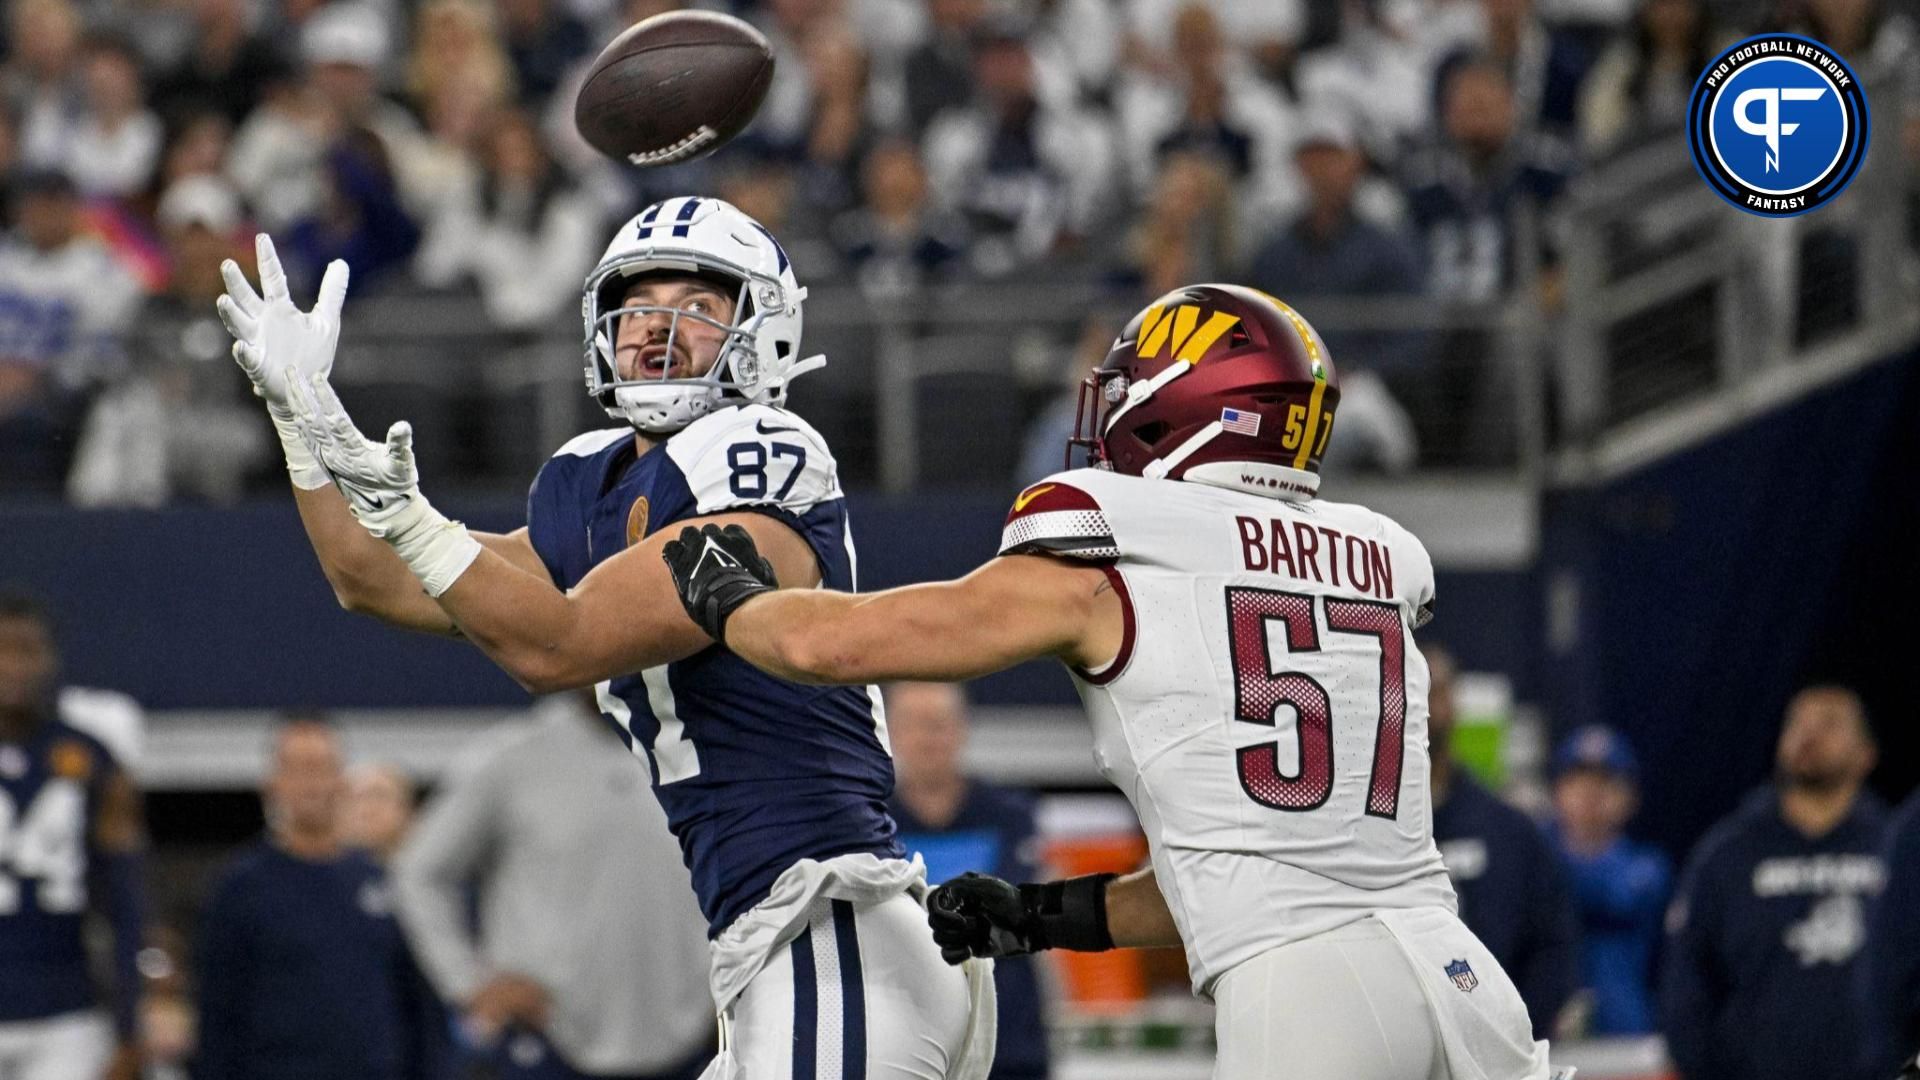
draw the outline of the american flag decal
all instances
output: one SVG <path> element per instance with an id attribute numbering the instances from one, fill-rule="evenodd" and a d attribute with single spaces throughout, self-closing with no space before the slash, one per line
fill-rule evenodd
<path id="1" fill-rule="evenodd" d="M 1258 436 L 1262 417 L 1259 413 L 1228 408 L 1223 408 L 1220 419 L 1221 426 L 1226 431 L 1249 436 Z"/>

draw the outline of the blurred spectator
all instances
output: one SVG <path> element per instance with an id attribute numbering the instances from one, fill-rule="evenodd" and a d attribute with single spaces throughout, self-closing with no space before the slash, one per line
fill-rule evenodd
<path id="1" fill-rule="evenodd" d="M 1569 735 L 1556 752 L 1553 794 L 1556 819 L 1550 833 L 1572 880 L 1581 923 L 1582 988 L 1592 998 L 1584 1033 L 1599 1036 L 1644 1035 L 1656 1031 L 1652 965 L 1671 882 L 1671 871 L 1663 853 L 1626 837 L 1625 828 L 1637 809 L 1638 764 L 1630 746 L 1614 731 L 1594 724 Z"/>
<path id="2" fill-rule="evenodd" d="M 1276 218 L 1299 204 L 1298 182 L 1287 156 L 1287 137 L 1297 120 L 1292 103 L 1253 74 L 1245 58 L 1245 39 L 1231 39 L 1214 9 L 1202 0 L 1193 0 L 1175 9 L 1167 24 L 1173 66 L 1135 66 L 1120 83 L 1117 104 L 1125 166 L 1132 192 L 1147 193 L 1168 152 L 1208 153 L 1224 163 L 1235 183 L 1246 182 L 1247 202 Z"/>
<path id="3" fill-rule="evenodd" d="M 210 111 L 224 117 L 229 125 L 238 125 L 264 96 L 270 84 L 288 77 L 288 61 L 250 28 L 247 0 L 190 0 L 193 28 L 190 50 L 176 68 L 155 78 L 152 102 L 171 120 Z"/>
<path id="4" fill-rule="evenodd" d="M 1481 0 L 1478 31 L 1466 42 L 1468 49 L 1488 58 L 1504 73 L 1511 89 L 1518 126 L 1522 132 L 1569 133 L 1574 125 L 1580 86 L 1594 59 L 1581 35 L 1551 30 L 1535 9 L 1533 0 Z"/>
<path id="5" fill-rule="evenodd" d="M 964 771 L 963 757 L 968 735 L 967 703 L 962 688 L 956 684 L 898 683 L 886 687 L 887 722 L 898 780 L 889 808 L 899 826 L 902 847 L 926 861 L 928 883 L 940 884 L 969 870 L 1016 882 L 1040 879 L 1033 800 L 1030 795 L 972 779 Z M 1032 956 L 998 960 L 993 967 L 1001 1019 L 991 1080 L 1044 1080 L 1050 1070 L 1044 1002 Z"/>
<path id="6" fill-rule="evenodd" d="M 1903 804 L 1888 826 L 1883 858 L 1888 874 L 1886 889 L 1873 906 L 1858 1006 L 1869 1025 L 1861 1076 L 1871 1079 L 1892 1076 L 1899 1066 L 1920 1053 L 1920 921 L 1913 917 L 1920 908 L 1920 794 L 1919 790 Z"/>
<path id="7" fill-rule="evenodd" d="M 807 58 L 807 46 L 816 35 L 845 29 L 838 0 L 770 0 L 758 6 L 756 24 L 767 37 L 775 64 L 767 94 L 749 130 L 754 138 L 784 150 L 803 143 L 813 117 L 813 72 Z"/>
<path id="8" fill-rule="evenodd" d="M 1123 21 L 1117 7 L 1108 0 L 1044 0 L 1034 5 L 1034 20 L 1028 34 L 1039 70 L 1064 81 L 1064 92 L 1075 99 L 1104 103 L 1110 93 L 1123 45 Z"/>
<path id="9" fill-rule="evenodd" d="M 1579 134 L 1583 151 L 1598 158 L 1629 144 L 1641 136 L 1676 130 L 1683 121 L 1692 87 L 1720 42 L 1701 0 L 1641 0 L 1629 32 L 1604 53 L 1586 80 L 1579 103 Z"/>
<path id="10" fill-rule="evenodd" d="M 1148 204 L 1137 218 L 1129 237 L 1120 279 L 1136 287 L 1142 297 L 1154 297 L 1191 282 L 1221 279 L 1232 262 L 1236 223 L 1229 172 L 1215 155 L 1184 151 L 1167 155 Z"/>
<path id="11" fill-rule="evenodd" d="M 1306 5 L 1298 0 L 1198 0 L 1238 48 L 1254 61 L 1264 77 L 1277 81 L 1285 77 L 1305 26 Z M 1129 64 L 1163 74 L 1171 74 L 1192 58 L 1182 56 L 1174 25 L 1184 11 L 1196 6 L 1195 0 L 1126 0 L 1124 5 L 1127 21 L 1126 56 Z"/>
<path id="12" fill-rule="evenodd" d="M 485 173 L 479 183 L 453 199 L 430 225 L 413 267 L 419 282 L 441 288 L 467 280 L 477 285 L 488 319 L 499 327 L 515 330 L 542 328 L 578 304 L 580 283 L 593 264 L 601 240 L 599 212 L 593 201 L 575 188 L 545 153 L 532 117 L 516 109 L 497 114 L 483 133 Z"/>
<path id="13" fill-rule="evenodd" d="M 1431 670 L 1429 704 L 1434 836 L 1459 898 L 1459 914 L 1513 979 L 1526 1003 L 1537 1039 L 1551 1036 L 1578 985 L 1579 943 L 1574 902 L 1558 859 L 1532 820 L 1481 785 L 1466 768 L 1454 760 L 1450 747 L 1457 718 L 1454 683 L 1457 669 L 1452 656 L 1440 647 L 1422 646 Z"/>
<path id="14" fill-rule="evenodd" d="M 900 296 L 955 277 L 964 270 L 967 239 L 964 221 L 936 209 L 929 203 L 927 178 L 915 144 L 904 140 L 890 140 L 874 146 L 861 166 L 863 201 L 834 221 L 831 238 L 867 294 L 885 297 Z"/>
<path id="15" fill-rule="evenodd" d="M 1113 152 L 1110 133 L 1100 121 L 1071 103 L 1040 98 L 1031 55 L 1023 39 L 1003 27 L 981 34 L 974 49 L 975 99 L 967 105 L 942 111 L 930 126 L 922 146 L 936 199 L 966 215 L 976 237 L 972 262 L 979 271 L 994 276 L 1051 253 L 1062 240 L 1089 229 L 1112 195 Z"/>
<path id="16" fill-rule="evenodd" d="M 410 831 L 414 821 L 416 794 L 412 779 L 397 767 L 386 763 L 363 763 L 348 770 L 341 828 L 343 846 L 370 854 L 382 867 L 390 867 Z"/>
<path id="17" fill-rule="evenodd" d="M 491 1051 L 492 1074 L 506 1080 L 574 1080 L 593 1076 L 691 1080 L 712 1054 L 713 1006 L 708 990 L 705 927 L 693 900 L 690 879 L 649 784 L 648 771 L 580 695 L 555 695 L 537 703 L 531 722 L 487 739 L 465 758 L 424 813 L 395 865 L 400 914 L 419 957 L 443 998 L 461 1011 L 467 1040 Z"/>
<path id="18" fill-rule="evenodd" d="M 116 370 L 122 358 L 123 335 L 141 300 L 139 287 L 96 239 L 82 234 L 81 203 L 71 181 L 59 172 L 21 173 L 12 192 L 16 228 L 0 250 L 0 490 L 57 492 L 73 449 L 72 438 L 87 388 Z"/>
<path id="19" fill-rule="evenodd" d="M 19 117 L 18 154 L 22 164 L 42 168 L 58 167 L 64 159 L 67 144 L 84 108 L 79 62 L 81 19 L 68 0 L 19 0 L 9 5 L 7 65 L 3 72 L 4 94 L 9 109 Z"/>
<path id="20" fill-rule="evenodd" d="M 245 260 L 244 225 L 237 195 L 218 177 L 203 174 L 187 176 L 167 189 L 156 213 L 171 270 L 164 291 L 147 303 L 130 338 L 131 372 L 104 391 L 89 412 L 66 488 L 73 503 L 89 506 L 159 506 L 183 496 L 224 504 L 239 500 L 250 477 L 270 462 L 268 437 L 256 407 L 230 369 L 230 341 L 214 314 L 214 302 L 225 289 L 219 266 L 228 257 Z"/>
<path id="21" fill-rule="evenodd" d="M 1805 688 L 1790 702 L 1777 747 L 1775 784 L 1754 792 L 1735 813 L 1714 827 L 1694 849 L 1667 919 L 1668 945 L 1662 969 L 1662 1025 L 1671 1055 L 1686 1080 L 1823 1080 L 1851 1079 L 1867 1028 L 1852 996 L 1867 941 L 1865 907 L 1883 888 L 1888 872 L 1881 855 L 1885 816 L 1881 803 L 1862 786 L 1877 757 L 1864 708 L 1851 689 L 1827 685 Z"/>
<path id="22" fill-rule="evenodd" d="M 515 94 L 515 72 L 495 29 L 490 8 L 472 0 L 434 0 L 421 6 L 415 20 L 413 43 L 407 66 L 406 88 L 408 95 L 424 115 L 430 113 L 448 92 L 479 94 L 484 101 L 503 102 Z"/>
<path id="23" fill-rule="evenodd" d="M 186 114 L 180 117 L 168 140 L 162 156 L 157 187 L 163 192 L 176 182 L 190 176 L 220 176 L 224 182 L 223 169 L 232 134 L 231 125 L 221 113 L 208 111 Z"/>
<path id="24" fill-rule="evenodd" d="M 6 810 L 5 904 L 0 907 L 0 1061 L 0 1075 L 21 1080 L 138 1080 L 137 1040 L 140 982 L 135 960 L 145 931 L 144 836 L 140 795 L 128 773 L 103 744 L 62 720 L 56 702 L 59 658 L 50 617 L 38 603 L 18 592 L 0 592 L 0 807 Z M 101 1015 L 89 958 L 90 913 L 101 916 L 111 939 L 113 1024 Z"/>
<path id="25" fill-rule="evenodd" d="M 410 258 L 418 239 L 417 215 L 433 213 L 448 194 L 447 177 L 429 153 L 413 116 L 380 93 L 380 72 L 391 56 L 386 20 L 370 6 L 351 0 L 322 7 L 299 30 L 304 74 L 300 84 L 276 90 L 249 118 L 236 135 L 229 170 L 268 231 L 291 240 L 280 248 L 297 283 L 317 281 L 318 270 L 332 257 L 348 258 L 360 288 L 379 279 L 381 272 Z"/>
<path id="26" fill-rule="evenodd" d="M 1070 351 L 1063 354 L 1057 390 L 1026 430 L 1018 473 L 1013 479 L 1022 488 L 1062 469 L 1085 466 L 1088 453 L 1082 448 L 1068 449 L 1070 439 L 1076 436 L 1076 415 L 1081 403 L 1081 388 L 1088 375 L 1105 360 L 1130 313 L 1098 310 L 1084 318 L 1078 339 Z"/>
<path id="27" fill-rule="evenodd" d="M 1303 132 L 1293 152 L 1309 198 L 1304 212 L 1271 238 L 1255 253 L 1249 272 L 1250 284 L 1289 301 L 1319 295 L 1342 297 L 1415 296 L 1424 290 L 1419 248 L 1403 226 L 1378 224 L 1363 217 L 1355 206 L 1355 194 L 1366 174 L 1366 162 L 1351 127 L 1335 114 L 1320 114 Z M 1350 330 L 1339 322 L 1321 334 L 1345 374 L 1347 370 L 1419 367 L 1423 341 L 1416 335 Z"/>
<path id="28" fill-rule="evenodd" d="M 1433 91 L 1428 48 L 1435 16 L 1417 5 L 1367 3 L 1343 5 L 1340 32 L 1335 41 L 1300 57 L 1296 79 L 1304 109 L 1311 115 L 1330 109 L 1352 118 L 1358 143 L 1375 161 L 1390 166 L 1405 145 L 1425 135 L 1433 114 Z"/>
<path id="29" fill-rule="evenodd" d="M 1572 163 L 1562 144 L 1518 129 L 1512 86 L 1499 66 L 1484 57 L 1459 59 L 1443 72 L 1440 96 L 1441 136 L 1411 158 L 1406 176 L 1410 212 L 1426 243 L 1428 291 L 1445 299 L 1481 302 L 1499 297 L 1514 279 L 1516 219 L 1529 208 L 1547 211 L 1565 188 Z"/>
<path id="30" fill-rule="evenodd" d="M 160 156 L 164 130 L 158 117 L 145 106 L 138 56 L 130 43 L 108 36 L 95 36 L 85 45 L 83 66 L 85 107 L 67 145 L 62 164 L 84 195 L 125 197 L 145 190 Z"/>
<path id="31" fill-rule="evenodd" d="M 944 109 L 966 107 L 974 95 L 972 43 L 988 15 L 987 0 L 928 0 L 926 8 L 930 26 L 927 39 L 909 54 L 905 67 L 906 110 L 910 132 L 921 134 Z"/>
<path id="32" fill-rule="evenodd" d="M 859 160 L 875 137 L 868 116 L 868 61 L 857 37 L 844 26 L 836 24 L 822 27 L 808 38 L 804 51 L 810 82 L 811 118 L 802 143 L 797 149 L 800 196 L 808 206 L 833 213 L 857 202 Z"/>
<path id="33" fill-rule="evenodd" d="M 427 1080 L 433 1067 L 431 1002 L 392 914 L 388 886 L 377 863 L 367 854 L 342 848 L 338 825 L 345 784 L 339 738 L 326 721 L 310 716 L 291 718 L 274 733 L 269 772 L 262 793 L 269 835 L 231 860 L 206 903 L 198 944 L 200 1037 L 195 1080 L 256 1080 L 263 1077 L 298 1077 L 304 1080 Z"/>
<path id="34" fill-rule="evenodd" d="M 554 92 L 577 59 L 594 51 L 586 27 L 568 11 L 549 0 L 497 0 L 504 44 L 513 65 L 522 103 L 535 107 Z"/>
<path id="35" fill-rule="evenodd" d="M 416 250 L 422 233 L 402 203 L 395 167 L 381 138 L 371 129 L 359 128 L 351 130 L 328 150 L 324 163 L 324 200 L 314 213 L 293 223 L 280 247 L 291 275 L 308 284 L 317 283 L 324 266 L 336 258 L 347 261 L 362 289 L 382 280 L 387 272 L 405 266 Z"/>

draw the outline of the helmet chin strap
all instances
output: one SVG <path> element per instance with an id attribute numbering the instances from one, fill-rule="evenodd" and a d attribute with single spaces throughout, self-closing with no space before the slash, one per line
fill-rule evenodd
<path id="1" fill-rule="evenodd" d="M 1143 476 L 1150 479 L 1159 479 L 1165 477 L 1187 459 L 1221 434 L 1224 429 L 1219 421 L 1214 421 L 1202 428 L 1165 457 L 1156 459 L 1146 465 L 1142 471 Z"/>

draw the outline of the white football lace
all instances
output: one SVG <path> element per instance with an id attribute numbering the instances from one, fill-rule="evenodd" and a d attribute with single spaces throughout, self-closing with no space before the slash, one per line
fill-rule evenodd
<path id="1" fill-rule="evenodd" d="M 703 124 L 688 136 L 668 146 L 652 151 L 632 153 L 626 156 L 631 163 L 638 166 L 656 165 L 676 161 L 692 153 L 717 138 L 717 133 L 709 126 Z"/>

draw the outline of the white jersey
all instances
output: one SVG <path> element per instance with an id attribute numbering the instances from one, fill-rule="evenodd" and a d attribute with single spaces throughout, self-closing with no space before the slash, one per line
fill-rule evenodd
<path id="1" fill-rule="evenodd" d="M 1112 664 L 1074 677 L 1094 726 L 1097 765 L 1131 801 L 1146 832 L 1157 877 L 1184 940 L 1195 989 L 1205 996 L 1219 977 L 1246 959 L 1386 909 L 1456 906 L 1432 833 L 1427 742 L 1428 668 L 1410 635 L 1430 612 L 1434 586 L 1431 562 L 1421 543 L 1394 521 L 1358 505 L 1277 498 L 1186 481 L 1154 480 L 1083 468 L 1051 476 L 1018 496 L 1004 530 L 1001 554 L 1041 552 L 1102 562 L 1126 605 L 1126 639 Z"/>

